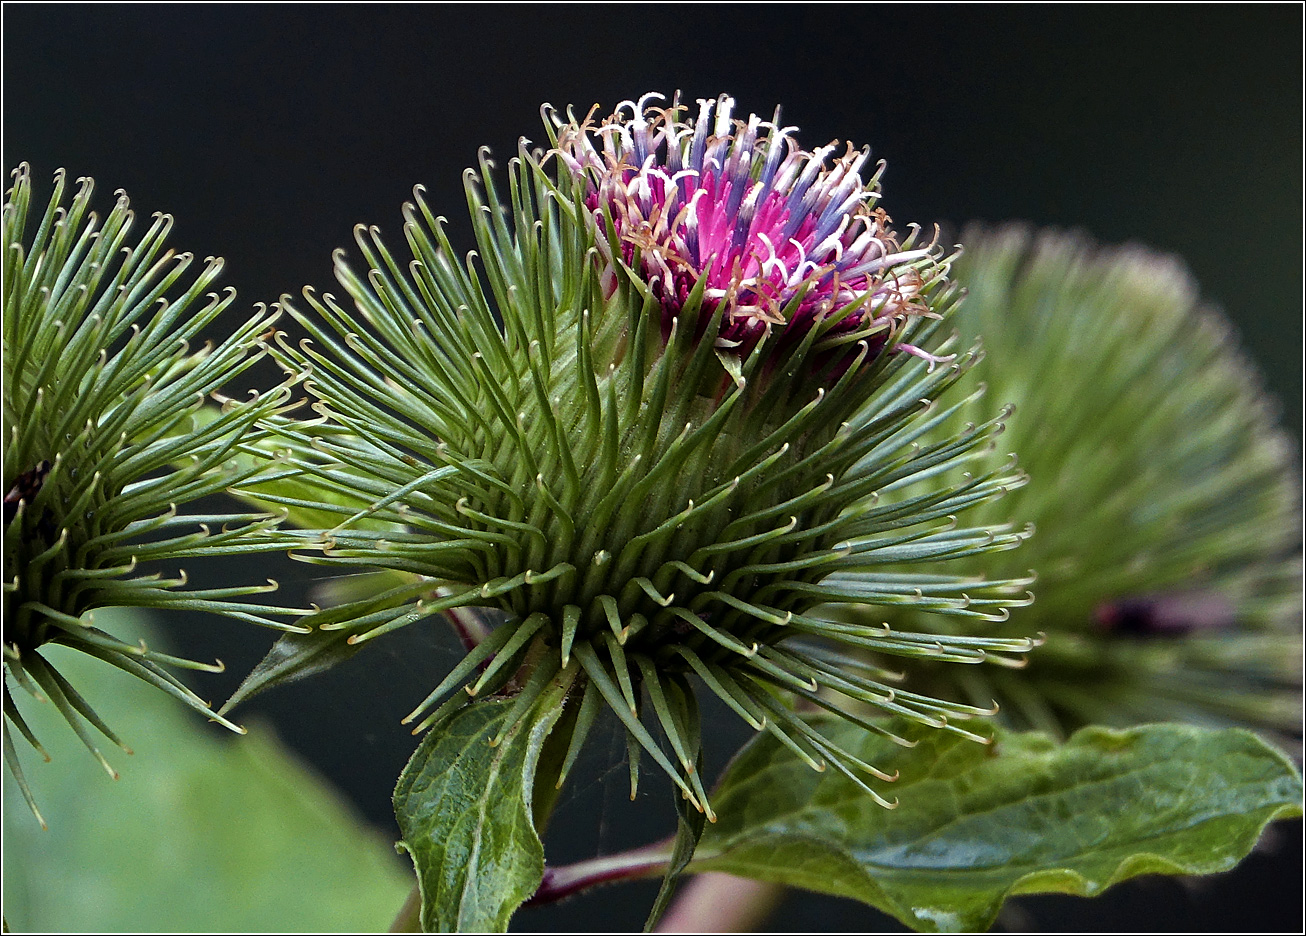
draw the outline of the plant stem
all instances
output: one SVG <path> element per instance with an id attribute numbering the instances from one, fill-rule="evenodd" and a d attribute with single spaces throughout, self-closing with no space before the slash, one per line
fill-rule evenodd
<path id="1" fill-rule="evenodd" d="M 525 905 L 529 906 L 550 903 L 600 884 L 656 876 L 664 872 L 671 858 L 673 839 L 668 839 L 642 848 L 559 867 L 546 867 L 540 887 Z"/>
<path id="2" fill-rule="evenodd" d="M 444 611 L 444 615 L 453 627 L 463 645 L 465 651 L 469 652 L 481 643 L 489 635 L 491 628 L 481 614 L 474 609 L 458 607 Z"/>
<path id="3" fill-rule="evenodd" d="M 389 928 L 388 932 L 395 933 L 412 933 L 421 931 L 420 918 L 421 901 L 419 886 L 415 883 L 408 897 Z"/>
<path id="4" fill-rule="evenodd" d="M 678 895 L 655 931 L 666 933 L 688 932 L 707 933 L 754 932 L 784 896 L 784 889 L 782 885 L 737 877 L 719 872 L 708 872 L 696 876 Z"/>

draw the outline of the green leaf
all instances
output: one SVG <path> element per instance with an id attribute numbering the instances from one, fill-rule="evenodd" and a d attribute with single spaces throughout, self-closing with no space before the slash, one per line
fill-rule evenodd
<path id="1" fill-rule="evenodd" d="M 50 706 L 21 697 L 24 716 L 54 759 L 49 765 L 21 749 L 29 779 L 50 828 L 43 832 L 11 782 L 4 789 L 4 917 L 14 932 L 263 932 L 378 931 L 388 926 L 412 885 L 412 877 L 383 835 L 367 826 L 322 779 L 300 763 L 267 731 L 254 724 L 243 739 L 209 729 L 204 720 L 150 686 L 102 662 L 62 647 L 43 649 L 136 754 L 107 751 L 122 779 L 112 782 Z M 103 608 L 95 618 L 125 640 L 145 639 L 152 648 L 162 649 L 158 636 L 138 625 L 142 615 Z"/>
<path id="2" fill-rule="evenodd" d="M 352 657 L 364 647 L 360 644 L 348 644 L 348 638 L 355 632 L 350 630 L 323 631 L 315 630 L 306 634 L 285 634 L 279 638 L 263 659 L 246 677 L 220 710 L 220 714 L 226 715 L 237 705 L 268 689 L 324 672 Z"/>
<path id="3" fill-rule="evenodd" d="M 490 744 L 506 723 L 513 706 L 513 699 L 490 699 L 466 707 L 431 729 L 399 778 L 394 797 L 395 811 L 404 839 L 399 845 L 413 858 L 422 898 L 421 922 L 424 931 L 504 931 L 513 912 L 539 887 L 544 871 L 543 847 L 533 822 L 531 799 L 537 764 L 543 744 L 562 711 L 560 701 L 547 691 L 532 713 L 512 727 L 499 745 Z"/>
<path id="4" fill-rule="evenodd" d="M 705 813 L 698 811 L 688 800 L 677 792 L 674 797 L 678 816 L 677 830 L 668 864 L 658 893 L 647 917 L 644 932 L 653 932 L 669 905 L 685 868 L 689 865 L 702 836 L 706 821 Z"/>
<path id="5" fill-rule="evenodd" d="M 398 590 L 407 598 L 415 583 L 422 583 L 420 577 L 383 571 L 379 572 L 337 576 L 318 584 L 311 597 L 327 608 L 297 622 L 310 626 L 325 621 L 347 625 L 334 630 L 313 629 L 308 633 L 286 634 L 276 642 L 263 659 L 245 678 L 220 711 L 223 715 L 263 691 L 324 672 L 350 659 L 364 647 L 365 643 L 350 643 L 350 637 L 370 630 L 375 624 L 374 618 L 353 626 L 348 625 L 348 618 L 364 616 L 379 604 L 383 613 L 387 608 L 387 597 Z"/>
<path id="6" fill-rule="evenodd" d="M 885 811 L 842 775 L 815 773 L 770 736 L 759 736 L 731 763 L 713 800 L 721 819 L 703 837 L 694 870 L 717 870 L 863 900 L 921 931 L 983 930 L 991 925 L 1007 895 L 1055 891 L 1091 897 L 1118 881 L 1143 874 L 1205 874 L 1228 870 L 1247 854 L 1269 821 L 1301 814 L 1302 780 L 1287 758 L 1248 732 L 1165 724 L 1120 731 L 1087 727 L 1062 744 L 1038 734 L 1001 733 L 989 747 L 940 731 L 921 731 L 919 746 L 908 750 L 839 720 L 820 718 L 821 730 L 837 743 L 889 773 L 899 769 L 899 808 Z"/>
<path id="7" fill-rule="evenodd" d="M 683 873 L 692 860 L 702 837 L 707 817 L 707 810 L 700 808 L 678 792 L 672 792 L 678 817 L 677 830 L 670 859 L 660 888 L 645 923 L 644 932 L 653 932 L 669 905 Z M 673 682 L 668 684 L 669 691 L 664 697 L 677 734 L 683 739 L 687 738 L 689 746 L 688 756 L 693 758 L 696 772 L 701 778 L 703 765 L 700 717 L 693 694 Z"/>

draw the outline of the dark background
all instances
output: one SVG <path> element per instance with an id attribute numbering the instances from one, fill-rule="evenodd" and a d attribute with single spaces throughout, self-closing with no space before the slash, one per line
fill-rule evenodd
<path id="1" fill-rule="evenodd" d="M 241 295 L 229 318 L 309 283 L 329 290 L 331 249 L 351 245 L 354 223 L 377 223 L 398 241 L 399 206 L 420 181 L 432 206 L 451 217 L 454 243 L 471 246 L 460 177 L 484 144 L 505 160 L 521 135 L 540 140 L 539 104 L 611 107 L 651 89 L 693 98 L 731 93 L 741 112 L 769 115 L 778 102 L 808 148 L 838 137 L 869 144 L 888 163 L 882 204 L 899 223 L 1023 220 L 1084 230 L 1105 243 L 1140 242 L 1185 257 L 1210 300 L 1226 309 L 1283 407 L 1285 424 L 1299 441 L 1302 405 L 1302 9 L 1299 5 L 1179 6 L 510 6 L 104 6 L 4 5 L 4 162 L 30 161 L 43 199 L 54 168 L 96 178 L 105 211 L 123 187 L 142 216 L 161 209 L 177 215 L 173 246 L 228 258 L 226 279 Z M 453 659 L 456 650 L 439 630 L 414 628 L 390 637 L 345 668 L 251 703 L 246 720 L 272 719 L 283 738 L 326 773 L 379 825 L 390 826 L 389 791 L 414 742 L 397 723 Z M 1099 900 L 1025 898 L 1002 925 L 1050 930 L 1299 930 L 1301 925 L 1301 824 L 1287 824 L 1236 873 L 1193 884 L 1159 878 L 1126 883 Z M 623 747 L 615 735 L 591 745 L 587 777 L 568 791 L 554 825 L 550 856 L 572 861 L 659 837 L 672 827 L 670 805 L 652 782 L 635 806 L 626 803 Z M 611 889 L 516 918 L 520 928 L 638 929 L 653 892 L 648 885 Z M 271 637 L 237 624 L 198 618 L 175 626 L 182 649 L 227 659 L 231 679 L 206 682 L 203 694 L 221 698 L 266 649 Z M 773 923 L 791 930 L 900 930 L 895 922 L 852 902 L 794 896 Z M 276 568 L 292 596 L 305 587 L 311 568 Z M 718 753 L 743 739 L 737 724 L 722 716 Z"/>

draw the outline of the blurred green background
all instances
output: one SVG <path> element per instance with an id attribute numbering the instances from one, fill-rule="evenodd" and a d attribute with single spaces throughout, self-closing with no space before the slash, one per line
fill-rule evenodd
<path id="1" fill-rule="evenodd" d="M 539 104 L 611 107 L 653 89 L 692 98 L 732 93 L 740 111 L 769 117 L 776 103 L 807 146 L 847 137 L 887 161 L 882 204 L 897 222 L 943 223 L 952 238 L 967 221 L 1022 220 L 1085 231 L 1105 243 L 1134 241 L 1183 256 L 1209 298 L 1232 317 L 1299 443 L 1302 406 L 1302 10 L 1301 6 L 668 6 L 4 6 L 4 156 L 8 167 L 26 159 L 41 183 L 58 167 L 96 178 L 106 210 L 114 189 L 125 188 L 142 216 L 161 209 L 177 215 L 174 247 L 228 258 L 227 279 L 241 294 L 229 317 L 309 283 L 331 290 L 330 250 L 352 244 L 352 225 L 375 222 L 397 243 L 400 205 L 420 181 L 430 204 L 450 217 L 453 242 L 471 246 L 460 174 L 484 144 L 505 160 L 521 135 L 540 140 Z M 457 654 L 448 634 L 416 627 L 390 637 L 343 669 L 259 699 L 240 714 L 252 725 L 265 720 L 305 760 L 331 778 L 385 839 L 395 837 L 388 795 L 415 742 L 398 723 Z M 1013 928 L 1096 930 L 1295 929 L 1300 925 L 1300 823 L 1278 830 L 1279 847 L 1254 856 L 1234 875 L 1190 885 L 1170 880 L 1134 881 L 1100 900 L 1026 898 L 1003 922 Z M 566 794 L 549 843 L 551 856 L 570 861 L 662 836 L 673 821 L 669 801 L 651 783 L 634 806 L 626 802 L 622 742 L 614 736 L 590 746 L 587 776 Z M 221 700 L 270 645 L 273 635 L 218 618 L 188 617 L 168 622 L 169 642 L 182 651 L 226 660 L 229 673 L 193 681 L 203 696 Z M 639 886 L 613 889 L 518 916 L 522 929 L 638 928 L 653 891 Z M 897 924 L 857 905 L 794 897 L 773 922 L 780 929 L 898 930 Z M 308 566 L 264 561 L 188 570 L 208 584 L 278 577 L 298 601 L 316 573 Z M 26 758 L 38 798 L 59 783 L 60 770 Z M 146 739 L 122 724 L 141 755 L 113 760 L 128 775 L 148 756 Z M 711 716 L 722 733 L 746 734 L 730 716 Z M 276 377 L 270 368 L 252 373 L 249 383 L 267 387 Z M 96 796 L 128 789 L 99 776 Z"/>
<path id="2" fill-rule="evenodd" d="M 248 738 L 210 731 L 161 692 L 88 656 L 54 646 L 46 651 L 49 661 L 95 702 L 96 711 L 134 751 L 132 757 L 104 742 L 120 778 L 112 782 L 50 705 L 24 705 L 30 725 L 52 758 L 48 769 L 32 771 L 38 802 L 49 828 L 39 828 L 9 777 L 5 782 L 4 918 L 10 931 L 134 932 L 383 931 L 411 888 L 408 869 L 379 830 L 369 828 L 350 805 L 280 745 L 270 724 L 255 724 Z M 154 649 L 168 644 L 144 616 L 114 608 L 96 612 L 97 625 L 127 641 L 145 640 Z"/>

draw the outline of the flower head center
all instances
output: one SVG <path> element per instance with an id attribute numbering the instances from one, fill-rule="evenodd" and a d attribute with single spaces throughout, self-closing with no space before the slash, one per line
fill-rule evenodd
<path id="1" fill-rule="evenodd" d="M 733 98 L 700 99 L 697 120 L 683 119 L 678 97 L 668 109 L 646 106 L 658 94 L 646 94 L 637 102 L 623 102 L 612 116 L 596 125 L 590 120 L 561 127 L 557 154 L 576 176 L 587 180 L 587 203 L 603 233 L 606 218 L 617 235 L 624 263 L 633 265 L 662 304 L 664 334 L 699 282 L 703 281 L 703 309 L 722 314 L 717 346 L 746 353 L 775 327 L 796 338 L 823 321 L 835 333 L 859 330 L 877 334 L 882 348 L 895 324 L 907 315 L 929 312 L 920 299 L 923 280 L 913 263 L 929 256 L 931 249 L 903 250 L 884 211 L 876 207 L 878 172 L 868 183 L 861 176 L 870 151 L 849 146 L 840 157 L 835 143 L 809 152 L 798 146 L 792 135 L 796 128 L 780 126 L 778 109 L 772 121 L 732 119 Z M 599 236 L 599 251 L 612 253 L 605 237 Z M 610 271 L 616 257 L 605 256 Z"/>

